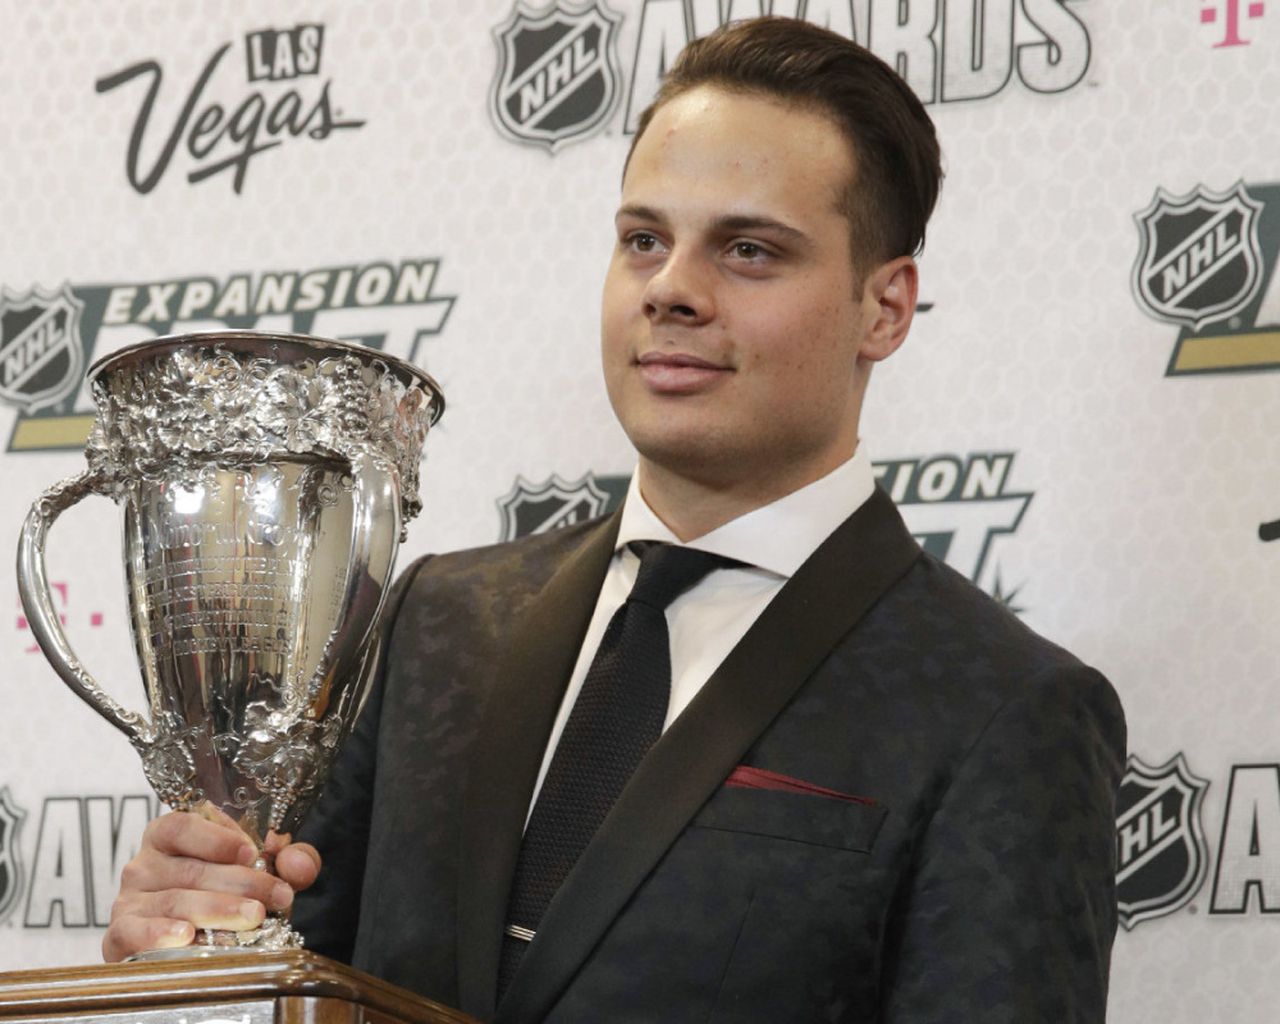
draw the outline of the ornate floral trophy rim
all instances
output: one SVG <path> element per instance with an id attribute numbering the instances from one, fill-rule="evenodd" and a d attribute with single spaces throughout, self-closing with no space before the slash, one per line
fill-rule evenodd
<path id="1" fill-rule="evenodd" d="M 48 489 L 34 504 L 23 527 L 18 554 L 18 586 L 32 631 L 55 671 L 70 688 L 128 738 L 141 755 L 148 779 L 165 802 L 189 810 L 195 802 L 156 764 L 169 741 L 163 727 L 120 705 L 101 688 L 72 652 L 49 595 L 44 560 L 46 532 L 61 513 L 91 493 L 117 498 L 129 482 L 158 479 L 198 481 L 202 471 L 260 469 L 269 459 L 286 460 L 310 456 L 346 462 L 352 482 L 351 546 L 342 591 L 344 615 L 329 633 L 313 675 L 286 695 L 281 711 L 290 725 L 306 726 L 308 737 L 323 733 L 346 734 L 367 690 L 376 611 L 352 629 L 343 630 L 350 608 L 381 608 L 403 526 L 419 512 L 418 470 L 424 438 L 444 410 L 442 390 L 428 374 L 402 360 L 353 344 L 296 334 L 231 330 L 162 337 L 128 346 L 97 360 L 86 374 L 99 410 L 85 450 L 89 469 Z M 273 916 L 251 933 L 206 933 L 207 944 L 141 954 L 148 959 L 296 948 L 302 942 L 283 917 Z M 270 829 L 300 815 L 324 783 L 338 740 L 326 741 L 327 752 L 313 756 L 308 778 L 269 790 Z M 357 678 L 342 712 L 324 711 L 339 703 L 328 695 L 332 679 Z M 380 543 L 369 522 L 392 525 L 391 537 Z M 163 392 L 165 402 L 154 402 L 148 387 Z M 135 390 L 122 393 L 130 373 Z M 147 694 L 155 717 L 154 694 Z"/>

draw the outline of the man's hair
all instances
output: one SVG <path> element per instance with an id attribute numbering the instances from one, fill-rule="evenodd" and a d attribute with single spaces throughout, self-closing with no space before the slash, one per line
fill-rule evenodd
<path id="1" fill-rule="evenodd" d="M 880 262 L 922 252 L 927 222 L 936 202 L 943 174 L 935 128 L 920 101 L 897 73 L 867 49 L 831 31 L 788 17 L 761 17 L 733 23 L 687 45 L 664 78 L 654 101 L 640 115 L 632 152 L 660 106 L 703 84 L 776 98 L 823 113 L 838 125 L 851 147 L 855 173 L 838 198 L 840 212 L 850 221 L 854 266 L 865 272 Z"/>

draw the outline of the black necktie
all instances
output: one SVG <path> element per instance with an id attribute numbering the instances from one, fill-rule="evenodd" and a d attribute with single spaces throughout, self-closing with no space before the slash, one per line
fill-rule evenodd
<path id="1" fill-rule="evenodd" d="M 565 725 L 525 831 L 511 890 L 500 965 L 498 995 L 500 999 L 555 893 L 606 816 L 643 756 L 661 735 L 669 702 L 671 678 L 669 639 L 664 609 L 673 601 L 715 568 L 743 564 L 714 554 L 659 542 L 630 545 L 642 558 L 636 581 L 627 599 L 611 619 Z"/>

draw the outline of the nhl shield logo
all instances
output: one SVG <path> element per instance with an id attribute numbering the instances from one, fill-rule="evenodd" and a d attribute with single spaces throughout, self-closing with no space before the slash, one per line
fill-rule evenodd
<path id="1" fill-rule="evenodd" d="M 0 292 L 0 398 L 28 413 L 55 404 L 80 385 L 84 358 L 79 326 L 83 305 L 72 293 L 69 286 L 65 285 L 52 295 L 37 287 L 27 294 L 10 293 L 7 289 Z"/>
<path id="2" fill-rule="evenodd" d="M 579 481 L 568 483 L 555 474 L 542 485 L 533 485 L 519 476 L 510 492 L 498 501 L 502 522 L 502 541 L 513 540 L 519 537 L 547 532 L 596 517 L 605 511 L 609 501 L 609 495 L 598 486 L 589 472 Z"/>
<path id="3" fill-rule="evenodd" d="M 1163 766 L 1151 768 L 1134 755 L 1129 756 L 1119 792 L 1117 828 L 1117 897 L 1120 923 L 1129 931 L 1145 920 L 1173 913 L 1191 900 L 1204 882 L 1208 866 L 1207 847 L 1201 823 L 1201 803 L 1209 782 L 1192 775 L 1181 752 Z"/>
<path id="4" fill-rule="evenodd" d="M 22 875 L 19 846 L 17 841 L 19 828 L 25 816 L 24 812 L 14 805 L 7 787 L 0 789 L 0 922 L 5 920 L 18 902 L 22 881 Z"/>
<path id="5" fill-rule="evenodd" d="M 1133 289 L 1144 309 L 1155 318 L 1199 331 L 1205 324 L 1229 318 L 1243 310 L 1257 293 L 1262 278 L 1262 258 L 1257 229 L 1262 206 L 1251 197 L 1240 181 L 1229 191 L 1217 194 L 1201 186 L 1183 197 L 1174 197 L 1159 187 L 1151 204 L 1136 216 L 1142 243 L 1133 274 Z"/>
<path id="6" fill-rule="evenodd" d="M 610 114 L 619 93 L 620 75 L 614 49 L 616 31 L 621 19 L 600 1 L 576 4 L 561 1 L 536 11 L 518 2 L 510 18 L 494 31 L 499 54 L 498 67 L 491 93 L 490 110 L 500 131 L 514 141 L 545 146 L 554 152 L 561 145 L 587 137 L 602 126 Z"/>

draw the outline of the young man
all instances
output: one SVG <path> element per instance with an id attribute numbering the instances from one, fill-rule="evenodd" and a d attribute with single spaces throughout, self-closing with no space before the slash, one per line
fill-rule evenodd
<path id="1" fill-rule="evenodd" d="M 296 916 L 315 948 L 486 1019 L 508 1022 L 689 1021 L 1102 1021 L 1114 925 L 1113 805 L 1124 756 L 1123 714 L 1106 680 L 1031 632 L 960 577 L 921 553 L 872 479 L 857 423 L 871 368 L 905 340 L 917 296 L 915 261 L 940 180 L 937 145 L 925 111 L 891 70 L 850 42 L 795 20 L 760 18 L 689 45 L 642 122 L 625 172 L 602 318 L 604 375 L 614 409 L 639 454 L 638 470 L 620 515 L 512 544 L 423 560 L 405 573 L 388 614 L 386 670 L 306 838 L 279 851 L 276 870 L 297 889 L 308 888 Z M 193 926 L 249 927 L 293 892 L 249 867 L 243 838 L 191 814 L 160 818 L 126 875 L 105 953 L 190 941 Z M 672 547 L 635 548 L 646 540 L 718 555 L 660 599 L 639 595 Z M 646 654 L 617 653 L 646 607 Z M 657 711 L 629 707 L 660 678 Z"/>

